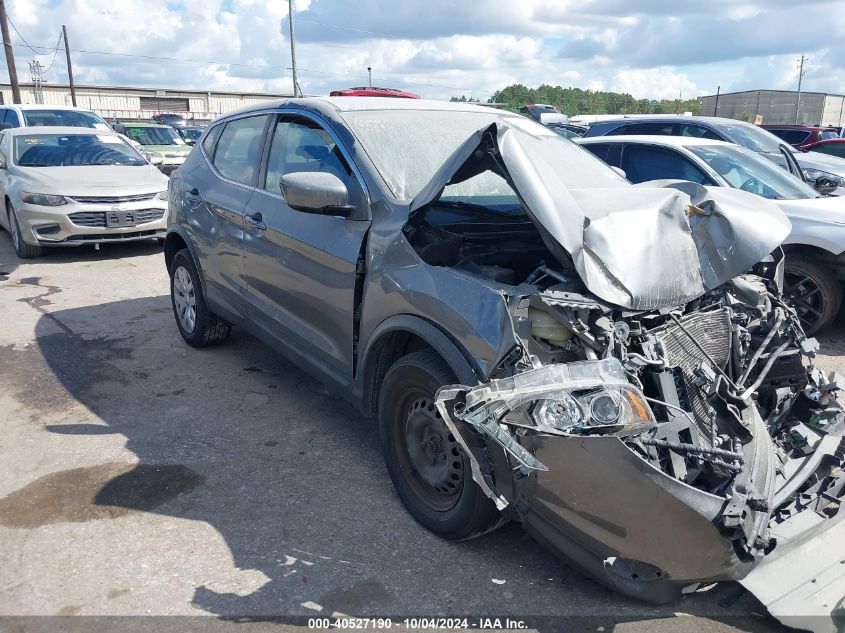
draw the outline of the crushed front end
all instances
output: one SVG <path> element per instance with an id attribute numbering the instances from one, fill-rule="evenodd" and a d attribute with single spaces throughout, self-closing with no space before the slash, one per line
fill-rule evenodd
<path id="1" fill-rule="evenodd" d="M 762 561 L 806 536 L 805 531 L 822 532 L 837 523 L 845 489 L 843 411 L 835 396 L 844 385 L 837 375 L 826 375 L 812 364 L 817 342 L 805 337 L 794 311 L 778 297 L 779 252 L 756 268 L 677 308 L 639 311 L 620 308 L 592 298 L 579 281 L 545 269 L 532 281 L 540 292 L 506 296 L 519 345 L 499 368 L 498 376 L 481 385 L 444 387 L 438 394 L 438 408 L 457 438 L 470 431 L 482 434 L 495 449 L 481 453 L 468 445 L 475 479 L 503 511 L 520 520 L 532 535 L 605 584 L 628 595 L 651 601 L 669 601 L 705 582 L 743 579 Z M 845 597 L 845 564 L 831 580 Z M 845 552 L 845 542 L 829 555 L 838 561 Z M 792 573 L 801 575 L 801 563 L 793 558 Z M 492 454 L 502 455 L 508 464 L 495 463 Z"/>

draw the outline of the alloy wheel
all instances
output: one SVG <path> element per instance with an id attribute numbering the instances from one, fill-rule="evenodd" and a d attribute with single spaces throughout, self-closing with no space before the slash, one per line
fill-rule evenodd
<path id="1" fill-rule="evenodd" d="M 824 310 L 824 296 L 818 284 L 809 276 L 800 272 L 791 272 L 787 271 L 784 276 L 785 282 L 784 298 L 795 309 L 800 320 L 805 329 L 810 330 L 821 317 Z"/>
<path id="2" fill-rule="evenodd" d="M 184 330 L 189 333 L 193 332 L 196 325 L 196 298 L 194 286 L 190 274 L 183 266 L 178 266 L 174 272 L 173 285 L 174 301 L 178 318 Z"/>

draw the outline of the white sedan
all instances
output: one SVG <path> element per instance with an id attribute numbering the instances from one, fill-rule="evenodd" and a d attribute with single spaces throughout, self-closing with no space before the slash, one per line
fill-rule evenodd
<path id="1" fill-rule="evenodd" d="M 20 258 L 40 256 L 43 246 L 74 246 L 110 242 L 163 238 L 166 232 L 167 192 L 168 178 L 111 130 L 99 130 L 77 127 L 22 127 L 0 131 L 0 190 L 5 200 L 5 208 L 0 208 L 0 225 L 11 233 L 14 248 Z"/>
<path id="2" fill-rule="evenodd" d="M 702 185 L 732 187 L 774 200 L 791 221 L 793 230 L 783 244 L 787 256 L 785 264 L 785 294 L 795 307 L 808 333 L 813 333 L 829 325 L 838 314 L 843 296 L 841 283 L 845 278 L 845 197 L 823 195 L 785 170 L 740 145 L 697 137 L 673 136 L 631 136 L 577 138 L 577 143 L 612 166 L 621 169 L 632 183 L 669 179 L 691 181 Z"/>

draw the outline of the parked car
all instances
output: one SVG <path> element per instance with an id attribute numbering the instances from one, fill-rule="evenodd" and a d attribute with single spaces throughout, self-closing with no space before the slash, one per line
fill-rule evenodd
<path id="1" fill-rule="evenodd" d="M 822 140 L 802 146 L 801 151 L 822 153 L 840 158 L 845 159 L 845 138 L 837 138 L 833 139 Z"/>
<path id="2" fill-rule="evenodd" d="M 174 129 L 168 125 L 140 121 L 115 123 L 114 130 L 125 135 L 134 141 L 140 143 L 143 152 L 151 161 L 155 161 L 161 171 L 168 175 L 177 169 L 185 160 L 190 153 L 191 148 Z"/>
<path id="3" fill-rule="evenodd" d="M 43 247 L 66 246 L 159 238 L 164 238 L 166 226 L 167 178 L 110 130 L 93 130 L 82 127 L 37 127 L 8 129 L 0 132 L 0 190 L 5 202 L 0 218 L 0 225 L 11 233 L 13 246 L 18 257 L 29 258 L 40 255 Z"/>
<path id="4" fill-rule="evenodd" d="M 76 107 L 47 105 L 25 104 L 17 104 L 13 105 L 0 106 L 0 124 L 10 128 L 44 126 L 84 127 L 103 130 L 112 130 L 107 122 L 100 116 L 92 111 Z"/>
<path id="5" fill-rule="evenodd" d="M 357 97 L 384 97 L 399 98 L 420 99 L 421 97 L 417 94 L 396 89 L 369 86 L 367 87 L 357 87 L 335 90 L 330 92 L 330 96 Z"/>
<path id="6" fill-rule="evenodd" d="M 684 116 L 639 118 L 598 121 L 591 125 L 584 137 L 624 135 L 688 136 L 695 138 L 706 138 L 736 143 L 760 154 L 788 170 L 796 176 L 801 177 L 812 186 L 820 185 L 826 187 L 829 180 L 837 183 L 836 195 L 845 195 L 845 160 L 816 153 L 811 155 L 794 151 L 789 155 L 789 146 L 784 144 L 780 139 L 762 128 L 742 121 L 715 117 Z"/>
<path id="7" fill-rule="evenodd" d="M 187 145 L 194 145 L 198 139 L 202 136 L 206 126 L 192 125 L 190 126 L 186 126 L 174 128 Z"/>
<path id="8" fill-rule="evenodd" d="M 838 138 L 839 134 L 836 128 L 826 127 L 795 125 L 762 125 L 761 127 L 765 129 L 794 147 L 801 148 L 805 145 L 823 140 Z"/>
<path id="9" fill-rule="evenodd" d="M 791 231 L 785 242 L 785 295 L 796 309 L 806 332 L 812 334 L 830 325 L 839 312 L 842 302 L 842 283 L 845 279 L 845 198 L 837 196 L 823 196 L 804 182 L 744 147 L 721 141 L 686 137 L 621 136 L 581 139 L 578 143 L 609 164 L 624 171 L 630 182 L 637 183 L 667 179 L 688 180 L 702 185 L 738 188 L 775 201 L 792 223 Z"/>
<path id="10" fill-rule="evenodd" d="M 581 138 L 587 131 L 587 126 L 581 126 L 577 125 L 551 122 L 553 123 L 546 123 L 545 125 L 560 135 L 565 138 L 572 139 Z"/>
<path id="11" fill-rule="evenodd" d="M 185 126 L 187 125 L 187 121 L 183 115 L 172 113 L 161 113 L 153 115 L 152 120 L 162 124 L 170 126 L 175 128 Z"/>
<path id="12" fill-rule="evenodd" d="M 467 104 L 382 99 L 310 98 L 271 101 L 234 112 L 215 122 L 170 182 L 170 223 L 164 250 L 176 326 L 189 346 L 220 344 L 236 324 L 276 347 L 378 420 L 382 449 L 396 492 L 415 519 L 440 536 L 457 540 L 482 534 L 507 519 L 518 520 L 539 540 L 606 585 L 641 599 L 667 602 L 707 581 L 739 579 L 779 615 L 781 596 L 826 572 L 826 586 L 840 589 L 829 605 L 840 603 L 845 567 L 829 563 L 845 558 L 845 513 L 837 513 L 845 485 L 841 448 L 844 414 L 831 377 L 805 368 L 801 358 L 816 349 L 779 293 L 780 245 L 790 225 L 773 201 L 729 188 L 637 187 L 583 149 L 523 116 Z M 791 613 L 830 612 L 821 593 L 806 593 Z"/>

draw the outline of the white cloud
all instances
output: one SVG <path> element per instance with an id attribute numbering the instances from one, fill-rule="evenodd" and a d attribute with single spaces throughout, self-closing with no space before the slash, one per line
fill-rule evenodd
<path id="1" fill-rule="evenodd" d="M 686 74 L 675 72 L 669 67 L 647 69 L 621 69 L 614 74 L 611 86 L 612 91 L 628 93 L 637 98 L 673 99 L 682 94 L 684 99 L 696 97 L 704 94 Z"/>

